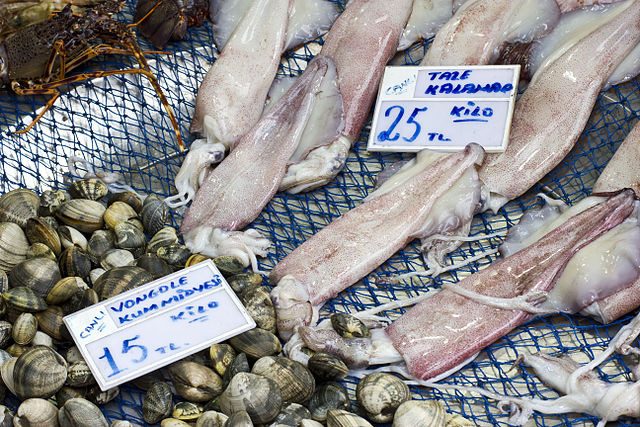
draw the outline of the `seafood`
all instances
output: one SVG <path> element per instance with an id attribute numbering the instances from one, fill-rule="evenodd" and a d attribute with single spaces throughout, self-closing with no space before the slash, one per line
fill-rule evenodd
<path id="1" fill-rule="evenodd" d="M 140 74 L 147 78 L 159 97 L 169 116 L 175 132 L 179 149 L 183 149 L 179 128 L 176 120 L 165 96 L 156 78 L 152 73 L 131 29 L 124 23 L 111 18 L 125 3 L 121 0 L 106 0 L 100 4 L 87 9 L 80 14 L 74 14 L 70 5 L 65 6 L 59 13 L 55 13 L 47 20 L 24 28 L 10 35 L 0 42 L 0 84 L 9 85 L 14 92 L 20 95 L 51 95 L 50 100 L 34 120 L 18 133 L 28 132 L 53 105 L 60 94 L 59 88 L 72 83 L 94 78 L 120 74 Z M 110 52 L 131 54 L 138 61 L 140 68 L 104 71 L 94 71 L 69 76 L 68 73 L 93 57 Z M 100 44 L 92 41 L 97 39 L 109 41 L 113 44 L 104 43 Z"/>
<path id="2" fill-rule="evenodd" d="M 420 39 L 425 39 L 432 36 L 451 18 L 453 10 L 453 0 L 414 0 L 412 11 L 407 23 L 401 36 L 399 42 L 397 49 L 399 51 L 409 48 L 412 44 Z"/>
<path id="3" fill-rule="evenodd" d="M 276 417 L 280 410 L 282 405 L 282 397 L 278 386 L 273 380 L 256 374 L 241 372 L 234 376 L 227 388 L 219 397 L 218 402 L 223 413 L 229 416 L 239 411 L 246 411 L 249 415 L 252 422 L 260 424 L 271 422 Z"/>
<path id="4" fill-rule="evenodd" d="M 307 346 L 317 351 L 329 351 L 338 355 L 353 366 L 365 366 L 369 364 L 392 363 L 404 360 L 408 375 L 424 380 L 433 378 L 462 366 L 481 349 L 532 317 L 530 313 L 513 307 L 499 308 L 461 296 L 450 290 L 444 290 L 429 298 L 420 302 L 386 328 L 372 330 L 372 338 L 342 338 L 333 330 L 300 327 L 298 331 Z M 574 216 L 530 246 L 462 280 L 455 288 L 462 290 L 471 290 L 476 294 L 505 298 L 523 297 L 526 306 L 535 306 L 539 301 L 539 291 L 546 292 L 553 289 L 558 275 L 578 250 L 621 223 L 633 212 L 635 196 L 631 190 L 624 190 Z M 456 312 L 460 315 L 434 318 L 432 312 Z"/>
<path id="5" fill-rule="evenodd" d="M 436 232 L 446 232 L 450 227 L 456 228 L 471 218 L 480 196 L 480 186 L 474 166 L 480 163 L 485 153 L 478 145 L 469 145 L 464 152 L 446 156 L 436 155 L 435 162 L 429 151 L 421 152 L 414 163 L 417 168 L 406 167 L 408 178 L 394 187 L 381 189 L 384 193 L 371 196 L 369 200 L 341 216 L 305 242 L 276 265 L 270 275 L 271 282 L 277 283 L 271 294 L 276 310 L 279 334 L 286 339 L 290 336 L 296 326 L 313 324 L 318 317 L 318 310 L 323 303 L 370 272 L 413 239 L 429 237 Z"/>
<path id="6" fill-rule="evenodd" d="M 149 38 L 154 45 L 161 48 L 170 40 L 180 40 L 184 38 L 187 28 L 191 26 L 200 26 L 205 20 L 207 16 L 208 4 L 209 0 L 139 0 L 136 5 L 136 10 L 134 18 L 134 22 L 138 23 L 138 29 L 145 37 Z"/>
<path id="7" fill-rule="evenodd" d="M 368 419 L 378 423 L 388 423 L 393 419 L 396 409 L 403 403 L 410 400 L 411 396 L 409 388 L 403 380 L 396 376 L 391 374 L 379 372 L 370 374 L 364 377 L 360 380 L 356 389 L 356 396 L 359 403 L 366 413 Z"/>
<path id="8" fill-rule="evenodd" d="M 309 370 L 299 362 L 280 356 L 266 356 L 257 360 L 251 369 L 251 373 L 264 376 L 271 379 L 277 384 L 280 389 L 283 402 L 305 403 L 309 400 L 315 389 L 315 379 Z"/>
<path id="9" fill-rule="evenodd" d="M 143 400 L 142 409 L 144 420 L 148 423 L 153 424 L 158 422 L 171 414 L 172 408 L 172 394 L 170 386 L 164 382 L 155 382 L 147 392 Z"/>

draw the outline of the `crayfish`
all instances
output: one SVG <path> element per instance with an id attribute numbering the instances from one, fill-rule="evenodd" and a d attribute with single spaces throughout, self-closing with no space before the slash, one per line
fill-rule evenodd
<path id="1" fill-rule="evenodd" d="M 139 0 L 136 6 L 136 13 L 133 21 L 140 22 L 139 30 L 144 36 L 148 37 L 153 44 L 159 47 L 163 47 L 169 40 L 180 40 L 184 38 L 187 28 L 191 26 L 200 26 L 206 19 L 208 15 L 209 4 L 209 0 Z"/>
<path id="2" fill-rule="evenodd" d="M 59 88 L 77 82 L 89 79 L 121 74 L 140 74 L 147 77 L 168 113 L 177 137 L 179 148 L 183 150 L 182 141 L 176 119 L 156 78 L 152 73 L 146 60 L 137 42 L 131 26 L 111 18 L 121 9 L 126 0 L 107 0 L 97 6 L 87 9 L 82 14 L 74 14 L 69 4 L 45 21 L 25 27 L 7 37 L 4 41 L 0 41 L 0 85 L 9 85 L 14 92 L 20 95 L 48 95 L 52 96 L 37 117 L 24 129 L 16 133 L 24 133 L 29 131 L 53 105 L 60 94 Z M 103 71 L 93 71 L 72 75 L 67 73 L 100 54 L 120 54 L 131 55 L 139 62 L 140 68 Z"/>

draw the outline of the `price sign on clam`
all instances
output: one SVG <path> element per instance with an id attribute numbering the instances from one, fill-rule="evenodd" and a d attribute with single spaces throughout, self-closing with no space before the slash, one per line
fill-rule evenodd
<path id="1" fill-rule="evenodd" d="M 94 305 L 65 317 L 64 321 L 101 389 L 105 390 L 138 377 L 254 327 L 255 323 L 211 260 L 208 260 Z"/>
<path id="2" fill-rule="evenodd" d="M 461 150 L 469 143 L 481 144 L 487 152 L 502 152 L 506 146 L 516 97 L 520 66 L 511 66 L 406 67 L 387 67 L 380 88 L 374 114 L 368 145 L 368 151 L 418 151 L 426 148 L 445 151 Z"/>

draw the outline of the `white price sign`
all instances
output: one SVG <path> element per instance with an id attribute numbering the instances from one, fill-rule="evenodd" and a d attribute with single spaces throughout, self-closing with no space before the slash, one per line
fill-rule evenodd
<path id="1" fill-rule="evenodd" d="M 487 152 L 501 152 L 506 148 L 517 91 L 520 65 L 496 66 L 418 67 L 387 67 L 382 80 L 375 109 L 368 145 L 368 151 L 418 151 L 426 148 L 444 151 L 462 150 L 469 143 L 481 144 Z"/>
<path id="2" fill-rule="evenodd" d="M 254 328 L 255 323 L 212 261 L 208 260 L 149 283 L 94 305 L 65 317 L 64 321 L 101 389 L 105 390 L 136 378 L 247 330 Z"/>

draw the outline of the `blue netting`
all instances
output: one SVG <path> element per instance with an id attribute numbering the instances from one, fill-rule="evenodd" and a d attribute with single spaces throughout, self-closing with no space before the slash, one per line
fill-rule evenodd
<path id="1" fill-rule="evenodd" d="M 38 191 L 65 187 L 69 180 L 66 158 L 75 155 L 88 161 L 97 169 L 121 173 L 126 183 L 139 191 L 167 196 L 175 192 L 172 181 L 182 161 L 170 122 L 149 83 L 137 76 L 115 76 L 74 85 L 27 135 L 15 135 L 7 130 L 20 118 L 29 117 L 47 101 L 43 98 L 18 96 L 5 89 L 0 91 L 0 192 L 24 186 Z M 613 88 L 601 96 L 578 144 L 560 165 L 524 196 L 507 204 L 497 215 L 483 214 L 476 217 L 471 228 L 471 235 L 500 232 L 516 223 L 523 211 L 540 203 L 534 194 L 544 192 L 571 203 L 588 195 L 595 180 L 618 145 L 629 131 L 640 108 L 640 85 L 636 80 Z M 510 369 L 513 361 L 523 352 L 540 350 L 549 353 L 569 353 L 574 356 L 592 357 L 604 348 L 619 326 L 629 318 L 604 326 L 580 316 L 555 315 L 538 318 L 519 328 L 482 352 L 478 358 L 444 382 L 480 386 L 499 393 L 552 398 L 559 394 L 542 384 L 536 377 L 521 369 Z M 272 237 L 274 246 L 267 258 L 260 261 L 260 268 L 267 270 L 306 239 L 344 212 L 360 203 L 372 187 L 377 173 L 385 166 L 402 158 L 399 154 L 366 152 L 367 124 L 342 173 L 324 188 L 302 195 L 277 194 L 252 226 Z M 176 115 L 187 146 L 192 141 L 188 131 L 198 85 L 214 59 L 211 25 L 189 30 L 186 40 L 165 47 L 170 54 L 152 54 L 146 55 Z M 329 302 L 321 314 L 333 311 L 357 311 L 399 298 L 418 295 L 445 282 L 454 282 L 494 260 L 492 255 L 433 280 L 419 278 L 396 284 L 378 284 L 373 276 L 364 279 Z M 506 423 L 506 416 L 499 413 L 493 401 L 474 395 L 411 387 L 416 398 L 442 399 L 450 411 L 461 414 L 477 422 Z M 143 393 L 136 388 L 124 386 L 118 399 L 104 410 L 110 420 L 125 419 L 142 424 L 141 405 Z M 395 255 L 374 273 L 380 276 L 425 269 L 416 246 L 412 244 Z M 280 70 L 281 75 L 298 75 L 312 54 L 318 51 L 320 40 L 287 55 Z M 600 373 L 604 379 L 615 381 L 631 379 L 629 367 L 634 361 L 615 355 Z M 451 262 L 462 260 L 500 245 L 501 237 L 466 244 L 448 256 Z M 534 420 L 537 425 L 580 424 L 597 420 L 579 414 L 543 416 L 536 414 Z M 111 55 L 98 58 L 89 65 L 93 69 L 111 70 L 135 65 L 131 58 Z M 400 54 L 394 60 L 394 64 L 414 64 L 423 56 L 428 41 Z M 130 21 L 134 1 L 129 3 L 117 19 Z M 357 381 L 349 377 L 343 384 L 353 393 Z M 172 221 L 178 225 L 182 212 L 172 212 Z M 153 46 L 140 39 L 141 48 L 153 50 Z M 17 402 L 10 395 L 5 402 L 14 408 Z M 386 314 L 395 317 L 404 310 Z"/>

